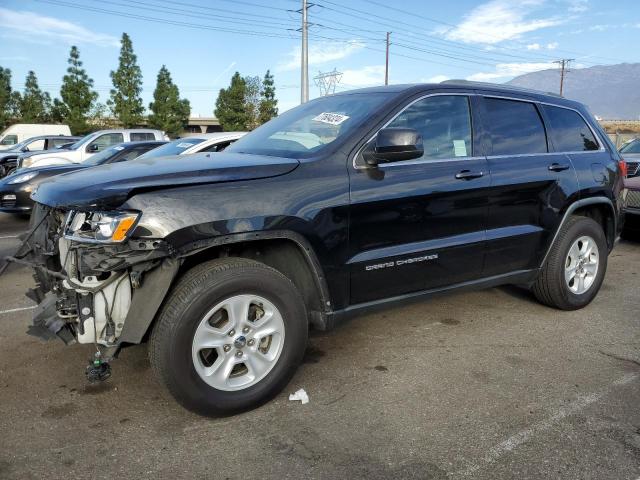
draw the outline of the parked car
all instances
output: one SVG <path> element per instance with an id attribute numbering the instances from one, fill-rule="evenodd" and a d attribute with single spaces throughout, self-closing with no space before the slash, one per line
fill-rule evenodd
<path id="1" fill-rule="evenodd" d="M 158 130 L 146 129 L 113 129 L 111 130 L 101 130 L 90 134 L 83 137 L 67 149 L 54 152 L 44 152 L 39 154 L 23 155 L 18 158 L 18 168 L 28 168 L 39 167 L 49 165 L 61 165 L 75 163 L 81 163 L 85 161 L 95 154 L 111 146 L 126 142 L 147 141 L 166 141 L 170 139 L 162 132 Z"/>
<path id="2" fill-rule="evenodd" d="M 68 343 L 97 344 L 103 348 L 87 371 L 91 380 L 109 376 L 108 360 L 122 347 L 149 339 L 150 361 L 158 378 L 182 405 L 201 414 L 219 415 L 251 408 L 273 397 L 286 386 L 304 356 L 309 327 L 328 330 L 349 316 L 380 307 L 423 299 L 447 291 L 511 284 L 529 287 L 541 303 L 562 310 L 580 309 L 590 303 L 599 291 L 619 229 L 624 164 L 605 133 L 582 104 L 555 96 L 508 86 L 466 82 L 378 87 L 321 97 L 292 109 L 246 135 L 220 154 L 193 154 L 172 162 L 165 159 L 139 159 L 116 168 L 98 167 L 51 178 L 34 192 L 33 232 L 18 252 L 18 257 L 32 263 L 39 283 L 28 295 L 40 302 L 31 332 L 58 336 Z"/>
<path id="3" fill-rule="evenodd" d="M 640 176 L 640 139 L 635 139 L 625 144 L 625 145 L 619 149 L 620 153 L 626 161 L 628 170 L 627 177 L 630 178 Z"/>
<path id="4" fill-rule="evenodd" d="M 51 150 L 65 147 L 77 141 L 80 137 L 67 136 L 61 135 L 53 136 L 38 136 L 29 138 L 17 144 L 10 148 L 0 152 L 0 178 L 10 174 L 16 167 L 18 155 L 28 153 L 39 153 L 45 150 Z"/>
<path id="5" fill-rule="evenodd" d="M 246 134 L 248 132 L 217 132 L 215 133 L 203 134 L 177 139 L 168 143 L 162 147 L 149 152 L 142 157 L 147 159 L 160 157 L 163 156 L 182 155 L 203 152 L 221 152 L 234 142 Z"/>
<path id="6" fill-rule="evenodd" d="M 31 194 L 41 182 L 53 176 L 91 167 L 132 160 L 167 143 L 163 141 L 142 141 L 136 142 L 123 143 L 108 148 L 99 153 L 82 163 L 76 163 L 64 165 L 52 165 L 27 169 L 6 177 L 0 181 L 0 212 L 24 214 L 30 213 L 34 203 L 31 198 Z"/>
<path id="7" fill-rule="evenodd" d="M 68 125 L 36 124 L 15 124 L 6 128 L 0 135 L 0 151 L 9 149 L 18 144 L 30 138 L 43 135 L 52 136 L 62 135 L 71 136 L 71 132 Z"/>
<path id="8" fill-rule="evenodd" d="M 627 178 L 625 181 L 624 204 L 624 224 L 622 234 L 623 237 L 631 239 L 636 239 L 640 238 L 640 176 L 632 178 Z"/>

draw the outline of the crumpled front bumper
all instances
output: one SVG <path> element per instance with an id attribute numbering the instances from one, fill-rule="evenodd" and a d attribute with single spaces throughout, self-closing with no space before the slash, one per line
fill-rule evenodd
<path id="1" fill-rule="evenodd" d="M 142 340 L 178 270 L 181 261 L 172 257 L 172 249 L 162 240 L 130 240 L 120 244 L 88 244 L 65 239 L 62 232 L 66 212 L 36 203 L 30 225 L 30 230 L 21 246 L 10 261 L 28 265 L 34 270 L 35 286 L 25 294 L 38 304 L 29 333 L 44 339 L 59 337 L 66 343 L 92 343 L 116 348 L 123 343 L 138 343 Z"/>

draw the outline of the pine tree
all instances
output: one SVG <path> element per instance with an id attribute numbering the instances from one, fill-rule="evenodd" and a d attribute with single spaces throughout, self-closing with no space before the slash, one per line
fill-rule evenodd
<path id="1" fill-rule="evenodd" d="M 93 82 L 82 67 L 82 63 L 79 59 L 79 52 L 76 46 L 72 46 L 68 62 L 69 66 L 67 70 L 67 74 L 63 78 L 63 82 L 60 92 L 62 100 L 62 104 L 54 102 L 54 108 L 52 112 L 52 117 L 57 116 L 62 116 L 74 135 L 87 133 L 91 130 L 87 123 L 87 117 L 98 97 L 98 93 L 92 90 Z"/>
<path id="2" fill-rule="evenodd" d="M 259 107 L 259 123 L 262 124 L 277 116 L 278 112 L 277 103 L 275 96 L 274 78 L 268 69 L 262 82 L 262 90 L 261 99 Z"/>
<path id="3" fill-rule="evenodd" d="M 249 119 L 247 114 L 246 103 L 246 84 L 244 79 L 240 76 L 239 72 L 235 72 L 231 80 L 230 86 L 226 89 L 221 89 L 217 98 L 214 113 L 223 129 L 227 131 L 246 130 Z"/>
<path id="4" fill-rule="evenodd" d="M 15 97 L 19 104 L 19 112 L 22 122 L 27 123 L 45 123 L 49 121 L 49 115 L 51 108 L 51 99 L 49 94 L 40 90 L 36 76 L 33 71 L 29 71 L 25 81 L 25 88 L 23 94 Z"/>
<path id="5" fill-rule="evenodd" d="M 13 103 L 14 95 L 12 94 L 11 81 L 11 70 L 0 67 L 0 129 L 4 129 L 6 127 L 13 116 L 14 112 L 14 107 Z"/>
<path id="6" fill-rule="evenodd" d="M 155 100 L 148 105 L 152 113 L 148 117 L 149 126 L 162 130 L 170 136 L 176 136 L 180 133 L 187 122 L 190 114 L 190 102 L 186 99 L 180 99 L 179 90 L 177 86 L 172 81 L 170 73 L 167 68 L 163 65 L 158 74 L 156 86 L 153 96 Z"/>
<path id="7" fill-rule="evenodd" d="M 142 75 L 140 67 L 137 64 L 137 58 L 133 51 L 132 43 L 129 36 L 124 32 L 121 41 L 121 47 L 119 59 L 119 66 L 117 70 L 110 73 L 114 88 L 110 90 L 111 96 L 108 104 L 114 116 L 126 127 L 132 127 L 141 123 L 144 110 L 143 102 L 140 96 L 142 88 Z"/>
<path id="8" fill-rule="evenodd" d="M 55 98 L 48 117 L 51 122 L 58 123 L 64 123 L 68 121 L 69 111 L 66 104 L 59 99 Z M 74 130 L 72 126 L 71 129 L 74 133 L 79 133 Z"/>

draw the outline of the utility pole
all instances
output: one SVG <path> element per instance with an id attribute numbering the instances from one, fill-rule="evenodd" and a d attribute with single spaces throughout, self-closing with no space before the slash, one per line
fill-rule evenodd
<path id="1" fill-rule="evenodd" d="M 389 61 L 389 54 L 390 40 L 390 36 L 391 32 L 386 32 L 386 51 L 385 72 L 385 85 L 388 85 Z"/>
<path id="2" fill-rule="evenodd" d="M 560 65 L 561 72 L 560 77 L 560 92 L 559 92 L 562 97 L 563 94 L 563 90 L 564 80 L 565 74 L 569 72 L 568 67 L 569 67 L 569 63 L 575 59 L 563 59 L 553 62 L 556 63 Z"/>
<path id="3" fill-rule="evenodd" d="M 301 12 L 302 16 L 302 21 L 301 32 L 302 36 L 301 57 L 301 104 L 307 102 L 309 98 L 308 71 L 308 18 L 307 14 L 308 9 L 307 0 L 302 0 L 302 8 Z"/>

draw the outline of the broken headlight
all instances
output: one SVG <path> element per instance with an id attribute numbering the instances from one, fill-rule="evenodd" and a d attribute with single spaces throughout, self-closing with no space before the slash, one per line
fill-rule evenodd
<path id="1" fill-rule="evenodd" d="M 132 231 L 140 215 L 138 212 L 124 211 L 96 212 L 84 212 L 70 211 L 65 222 L 64 234 L 65 238 L 76 241 L 94 243 L 119 243 L 125 240 Z"/>

